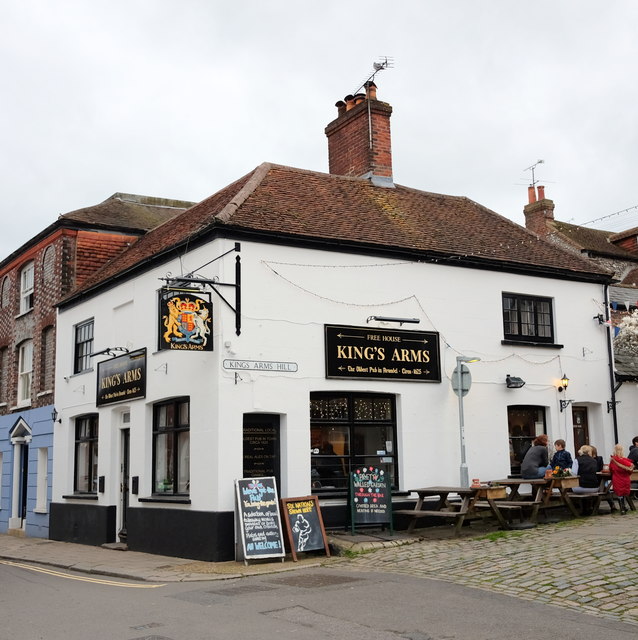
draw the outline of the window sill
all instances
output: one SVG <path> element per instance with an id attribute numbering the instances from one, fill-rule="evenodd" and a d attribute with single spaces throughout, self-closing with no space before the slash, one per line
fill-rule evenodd
<path id="1" fill-rule="evenodd" d="M 31 402 L 27 402 L 29 403 L 24 403 L 16 405 L 12 407 L 10 407 L 10 410 L 13 411 L 22 409 L 26 409 L 31 407 Z"/>
<path id="2" fill-rule="evenodd" d="M 16 320 L 33 312 L 33 307 L 29 309 L 21 312 L 13 318 Z"/>
<path id="3" fill-rule="evenodd" d="M 191 499 L 187 496 L 177 496 L 179 495 L 164 496 L 156 495 L 158 496 L 153 496 L 138 498 L 139 502 L 171 503 L 182 504 L 191 504 Z"/>
<path id="4" fill-rule="evenodd" d="M 48 512 L 46 508 L 36 508 L 35 510 L 34 508 L 34 513 L 41 514 L 47 514 Z"/>
<path id="5" fill-rule="evenodd" d="M 39 398 L 44 396 L 49 395 L 53 393 L 53 390 L 46 390 L 39 393 L 38 393 L 36 397 Z"/>
<path id="6" fill-rule="evenodd" d="M 525 347 L 541 347 L 553 349 L 560 349 L 564 348 L 564 344 L 527 341 L 523 341 L 503 339 L 501 342 L 502 345 L 518 346 Z"/>
<path id="7" fill-rule="evenodd" d="M 62 499 L 75 500 L 88 500 L 97 501 L 98 499 L 97 494 L 88 494 L 90 493 L 82 494 L 76 494 L 62 495 Z"/>

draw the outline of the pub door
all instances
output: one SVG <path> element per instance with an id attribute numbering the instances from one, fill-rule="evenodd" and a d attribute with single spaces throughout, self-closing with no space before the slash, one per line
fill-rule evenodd
<path id="1" fill-rule="evenodd" d="M 127 514 L 129 503 L 129 472 L 130 450 L 130 429 L 121 429 L 121 457 L 120 480 L 120 527 L 118 533 L 119 540 L 124 543 L 127 541 Z"/>
<path id="2" fill-rule="evenodd" d="M 243 478 L 267 477 L 274 476 L 276 480 L 278 491 L 281 492 L 280 471 L 280 416 L 273 414 L 244 414 L 243 421 Z"/>
<path id="3" fill-rule="evenodd" d="M 585 407 L 572 406 L 573 427 L 574 445 L 574 455 L 577 455 L 580 447 L 589 443 L 588 421 L 587 408 Z"/>

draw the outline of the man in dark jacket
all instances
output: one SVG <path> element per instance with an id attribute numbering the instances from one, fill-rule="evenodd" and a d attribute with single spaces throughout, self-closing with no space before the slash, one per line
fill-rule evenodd
<path id="1" fill-rule="evenodd" d="M 633 462 L 635 467 L 638 467 L 638 436 L 635 436 L 632 440 L 632 444 L 629 448 L 629 452 L 627 457 Z"/>

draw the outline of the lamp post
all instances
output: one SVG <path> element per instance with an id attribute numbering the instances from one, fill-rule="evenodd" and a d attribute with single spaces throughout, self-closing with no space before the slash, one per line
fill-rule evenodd
<path id="1" fill-rule="evenodd" d="M 460 441 L 461 453 L 460 478 L 461 487 L 469 487 L 469 477 L 466 459 L 463 398 L 469 391 L 471 384 L 471 377 L 469 369 L 464 364 L 471 363 L 481 360 L 477 357 L 470 357 L 461 355 L 456 357 L 457 366 L 452 375 L 453 391 L 458 395 L 459 413 Z"/>

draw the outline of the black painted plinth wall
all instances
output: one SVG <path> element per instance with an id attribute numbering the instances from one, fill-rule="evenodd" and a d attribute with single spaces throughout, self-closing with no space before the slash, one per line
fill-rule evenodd
<path id="1" fill-rule="evenodd" d="M 234 537 L 234 512 L 207 512 L 173 509 L 174 508 L 129 508 L 127 514 L 127 545 L 130 550 L 213 562 L 217 562 L 233 560 L 235 556 Z"/>
<path id="2" fill-rule="evenodd" d="M 84 544 L 98 546 L 102 544 L 114 542 L 116 533 L 116 506 L 105 506 L 70 503 L 55 503 L 50 504 L 49 539 L 54 540 Z"/>

